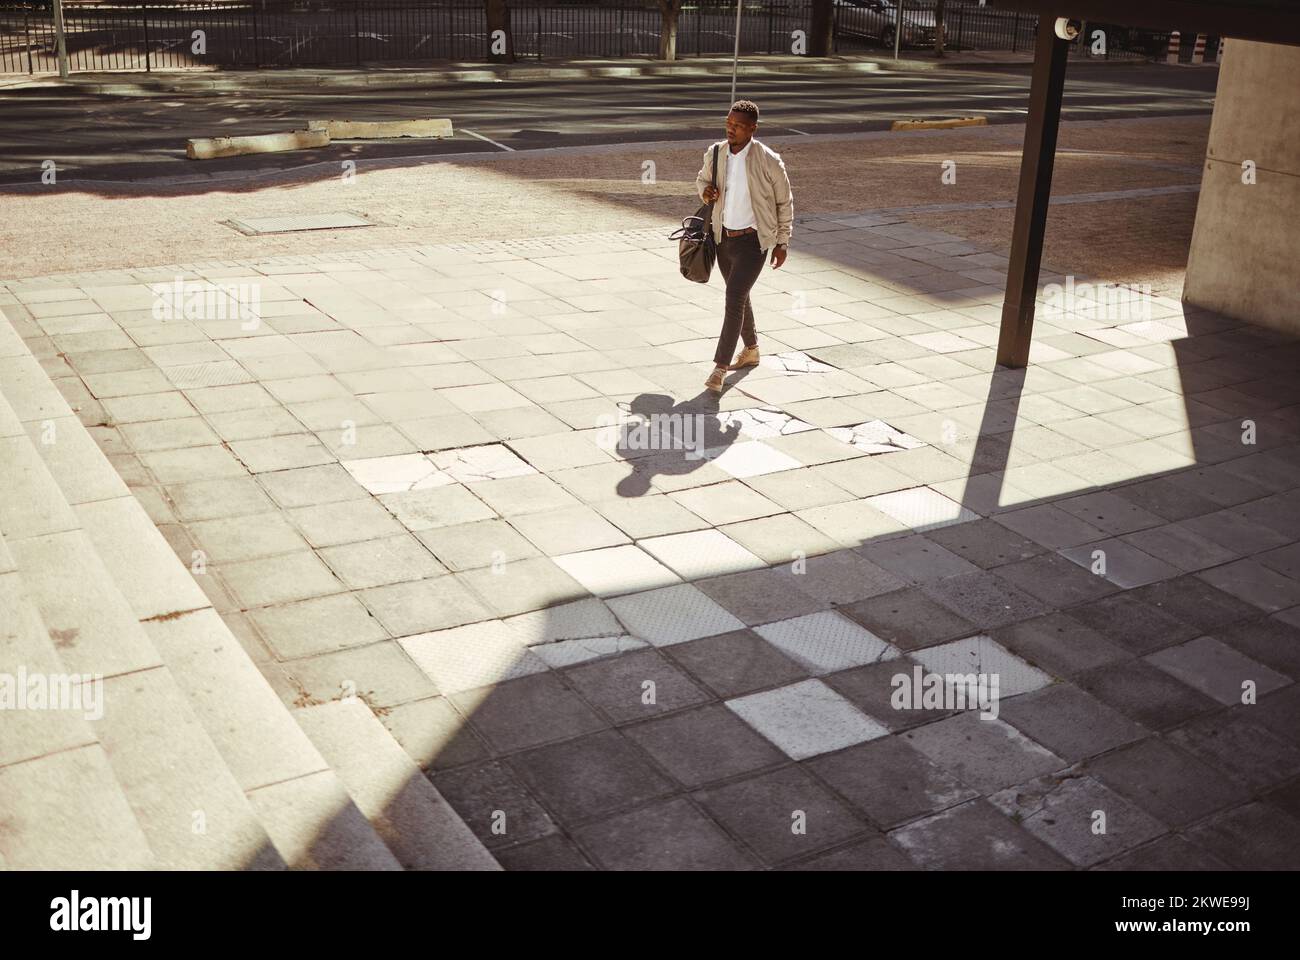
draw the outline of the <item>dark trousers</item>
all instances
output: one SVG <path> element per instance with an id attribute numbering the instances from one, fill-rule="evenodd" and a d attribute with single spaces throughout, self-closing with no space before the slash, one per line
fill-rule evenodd
<path id="1" fill-rule="evenodd" d="M 732 361 L 739 337 L 747 347 L 757 346 L 755 320 L 749 295 L 764 266 L 764 251 L 760 248 L 757 231 L 734 237 L 727 236 L 724 231 L 722 240 L 717 249 L 717 263 L 726 282 L 726 295 L 724 320 L 715 355 L 715 366 L 728 366 Z"/>

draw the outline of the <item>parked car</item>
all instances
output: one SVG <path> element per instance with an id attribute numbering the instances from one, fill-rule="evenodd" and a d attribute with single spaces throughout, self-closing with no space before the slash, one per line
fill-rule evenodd
<path id="1" fill-rule="evenodd" d="M 895 0 L 832 0 L 836 9 L 837 32 L 842 37 L 875 41 L 887 48 L 893 48 L 895 41 L 895 32 L 898 22 L 898 7 Z M 936 33 L 934 11 L 926 9 L 903 9 L 900 46 L 922 46 L 933 45 Z M 947 29 L 945 24 L 945 40 L 947 35 Z"/>

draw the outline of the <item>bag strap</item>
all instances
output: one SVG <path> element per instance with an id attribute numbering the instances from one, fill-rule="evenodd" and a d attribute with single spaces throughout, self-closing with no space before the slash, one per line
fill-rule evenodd
<path id="1" fill-rule="evenodd" d="M 706 237 L 712 237 L 712 232 L 711 226 L 713 208 L 716 201 L 710 201 L 707 206 L 705 220 L 703 229 Z M 715 144 L 713 148 L 713 164 L 710 185 L 716 187 L 716 181 L 718 158 L 719 145 Z"/>

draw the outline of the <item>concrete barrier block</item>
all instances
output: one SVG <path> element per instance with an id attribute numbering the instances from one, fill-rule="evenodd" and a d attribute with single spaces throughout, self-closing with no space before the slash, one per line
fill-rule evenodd
<path id="1" fill-rule="evenodd" d="M 205 138 L 195 138 L 187 140 L 187 156 L 191 159 L 210 159 L 260 153 L 280 152 L 321 147 L 330 144 L 330 133 L 325 130 L 301 130 L 292 132 L 245 136 Z"/>
<path id="2" fill-rule="evenodd" d="M 983 116 L 930 120 L 919 119 L 894 121 L 891 126 L 891 130 L 895 131 L 904 130 L 941 129 L 987 125 L 987 119 Z"/>
<path id="3" fill-rule="evenodd" d="M 309 131 L 325 131 L 331 139 L 338 140 L 416 138 L 448 138 L 452 136 L 452 122 L 448 119 L 413 119 L 409 120 L 383 121 L 309 120 Z"/>

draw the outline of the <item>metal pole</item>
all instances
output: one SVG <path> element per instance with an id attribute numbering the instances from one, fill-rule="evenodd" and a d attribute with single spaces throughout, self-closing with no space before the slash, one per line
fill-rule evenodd
<path id="1" fill-rule="evenodd" d="M 733 57 L 733 70 L 731 90 L 731 99 L 728 106 L 735 102 L 738 64 L 738 58 L 740 42 L 740 33 L 741 13 L 743 6 L 743 0 L 736 0 L 735 43 Z"/>
<path id="2" fill-rule="evenodd" d="M 24 7 L 24 28 L 26 49 L 29 74 L 34 74 L 31 50 L 30 23 L 29 22 L 29 12 L 28 8 Z"/>
<path id="3" fill-rule="evenodd" d="M 359 0 L 354 0 L 354 57 L 356 66 L 360 67 L 361 62 L 360 53 L 359 20 Z"/>
<path id="4" fill-rule="evenodd" d="M 53 17 L 56 39 L 56 52 L 60 77 L 66 79 L 69 75 L 64 18 L 63 13 L 62 0 L 52 0 Z"/>
<path id="5" fill-rule="evenodd" d="M 146 72 L 151 72 L 151 55 L 149 34 L 148 27 L 148 12 L 147 3 L 142 2 L 141 5 L 144 40 L 146 59 Z"/>
<path id="6" fill-rule="evenodd" d="M 898 61 L 900 54 L 902 26 L 903 0 L 898 0 L 895 10 L 894 39 L 894 59 Z"/>
<path id="7" fill-rule="evenodd" d="M 999 365 L 1014 369 L 1026 367 L 1029 358 L 1044 235 L 1047 217 L 1069 42 L 1055 37 L 1054 16 L 1040 15 L 1033 63 L 1026 128 L 996 360 Z"/>

